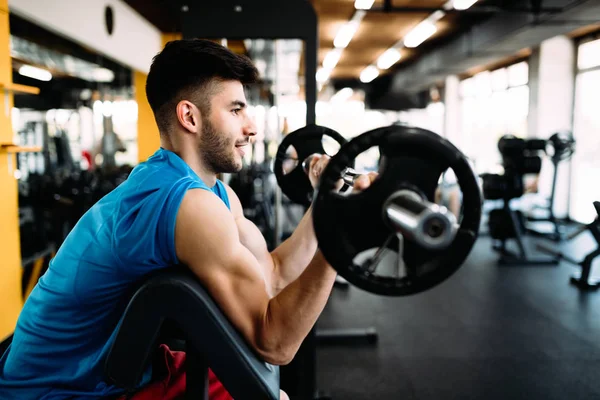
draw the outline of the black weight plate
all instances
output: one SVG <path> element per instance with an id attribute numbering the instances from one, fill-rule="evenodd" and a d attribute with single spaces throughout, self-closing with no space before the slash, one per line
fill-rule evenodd
<path id="1" fill-rule="evenodd" d="M 312 201 L 313 189 L 309 179 L 302 167 L 302 162 L 309 156 L 313 154 L 327 154 L 322 144 L 323 136 L 328 136 L 332 138 L 341 145 L 345 144 L 347 141 L 342 135 L 335 131 L 326 127 L 311 124 L 287 134 L 279 146 L 276 155 L 274 165 L 274 171 L 278 184 L 285 195 L 293 202 L 308 207 Z M 285 174 L 283 168 L 283 163 L 287 158 L 286 153 L 290 146 L 294 147 L 297 153 L 297 158 L 298 164 L 293 170 Z"/>
<path id="2" fill-rule="evenodd" d="M 402 126 L 392 126 L 366 132 L 344 145 L 330 161 L 322 176 L 319 189 L 314 203 L 313 220 L 319 247 L 330 264 L 349 282 L 367 291 L 381 295 L 402 296 L 418 293 L 437 285 L 453 274 L 461 265 L 471 250 L 478 234 L 482 203 L 481 195 L 476 177 L 466 157 L 448 141 L 427 130 Z M 387 238 L 395 232 L 383 221 L 383 205 L 390 196 L 399 190 L 410 189 L 433 202 L 440 174 L 451 167 L 463 194 L 463 214 L 454 240 L 448 248 L 437 251 L 425 250 L 409 240 L 404 241 L 403 258 L 409 272 L 405 277 L 398 278 L 375 275 L 360 265 L 354 265 L 354 258 L 362 251 L 383 246 Z M 378 146 L 381 156 L 380 176 L 365 192 L 345 196 L 333 191 L 340 172 L 360 154 L 374 146 Z"/>

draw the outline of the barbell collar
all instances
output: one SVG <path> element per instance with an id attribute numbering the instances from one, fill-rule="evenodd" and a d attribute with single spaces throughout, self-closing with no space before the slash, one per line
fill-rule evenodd
<path id="1" fill-rule="evenodd" d="M 401 190 L 389 197 L 383 208 L 383 218 L 394 230 L 423 248 L 431 250 L 443 250 L 451 244 L 455 237 L 457 229 L 456 217 L 445 207 L 430 202 L 424 199 L 416 192 L 409 190 Z"/>

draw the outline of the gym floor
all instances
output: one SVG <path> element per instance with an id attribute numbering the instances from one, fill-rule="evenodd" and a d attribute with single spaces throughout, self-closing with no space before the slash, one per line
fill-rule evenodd
<path id="1" fill-rule="evenodd" d="M 336 288 L 318 323 L 318 329 L 375 327 L 379 335 L 378 344 L 361 346 L 321 344 L 317 352 L 318 388 L 336 399 L 416 399 L 423 400 L 436 399 L 512 399 L 592 399 L 600 397 L 600 292 L 583 292 L 569 284 L 569 277 L 579 270 L 565 263 L 555 266 L 499 266 L 489 238 L 481 237 L 463 267 L 451 278 L 432 290 L 411 297 L 393 298 L 376 296 L 353 287 Z M 586 232 L 572 242 L 558 246 L 577 260 L 594 248 L 592 237 Z"/>

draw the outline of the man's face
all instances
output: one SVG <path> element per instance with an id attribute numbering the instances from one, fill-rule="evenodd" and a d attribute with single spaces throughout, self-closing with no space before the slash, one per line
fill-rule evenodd
<path id="1" fill-rule="evenodd" d="M 202 133 L 200 137 L 199 147 L 200 153 L 205 165 L 215 173 L 229 173 L 238 172 L 243 167 L 243 157 L 248 148 L 251 137 L 257 133 L 253 122 L 247 114 L 247 105 L 243 85 L 236 81 L 226 81 L 218 83 L 216 92 L 211 99 L 211 108 L 208 116 L 202 115 Z"/>

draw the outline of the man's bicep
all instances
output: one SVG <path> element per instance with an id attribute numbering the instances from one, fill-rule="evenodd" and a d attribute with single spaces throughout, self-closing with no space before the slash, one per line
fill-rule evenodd
<path id="1" fill-rule="evenodd" d="M 277 290 L 276 262 L 269 250 L 265 239 L 259 228 L 251 221 L 245 218 L 241 204 L 237 195 L 230 186 L 225 185 L 229 197 L 233 215 L 234 216 L 239 236 L 239 240 L 254 256 L 262 267 L 265 274 L 266 282 L 268 286 L 269 293 L 272 297 Z"/>
<path id="2" fill-rule="evenodd" d="M 175 236 L 176 251 L 179 260 L 194 272 L 231 322 L 246 338 L 252 344 L 257 344 L 257 336 L 268 306 L 269 297 L 266 291 L 264 278 L 261 267 L 253 254 L 240 243 L 238 231 L 232 215 L 222 202 L 209 191 L 190 190 L 183 199 L 177 217 Z"/>

